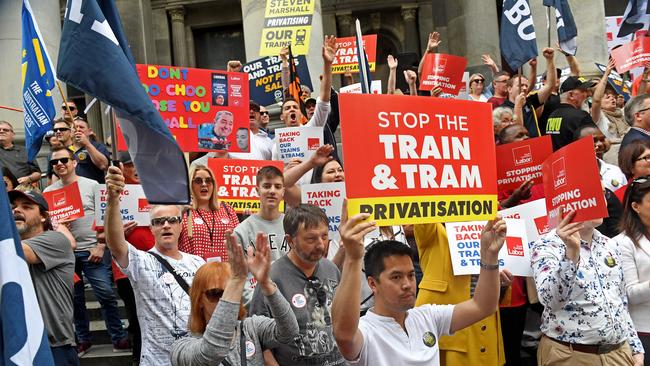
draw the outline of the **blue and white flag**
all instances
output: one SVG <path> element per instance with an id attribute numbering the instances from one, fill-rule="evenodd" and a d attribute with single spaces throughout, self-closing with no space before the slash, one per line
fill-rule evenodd
<path id="1" fill-rule="evenodd" d="M 569 5 L 568 0 L 543 0 L 543 5 L 549 7 L 555 7 L 556 25 L 560 47 L 564 52 L 575 56 L 577 49 L 577 28 Z"/>
<path id="2" fill-rule="evenodd" d="M 371 91 L 372 79 L 370 72 L 370 68 L 367 55 L 365 51 L 365 47 L 363 45 L 363 40 L 359 21 L 357 18 L 356 23 L 356 44 L 358 59 L 358 65 L 360 76 L 360 82 L 362 94 L 368 94 L 372 93 Z"/>
<path id="3" fill-rule="evenodd" d="M 535 30 L 528 0 L 504 0 L 503 5 L 503 14 L 501 20 L 500 41 L 501 51 L 503 56 L 510 67 L 515 70 L 519 69 L 522 65 L 538 55 Z"/>
<path id="4" fill-rule="evenodd" d="M 13 217 L 4 181 L 0 185 L 0 351 L 0 365 L 39 365 L 49 366 L 54 364 L 47 336 L 28 266 L 24 258 L 21 242 Z"/>
<path id="5" fill-rule="evenodd" d="M 25 142 L 29 162 L 33 161 L 41 147 L 43 138 L 47 131 L 51 130 L 56 111 L 52 97 L 52 90 L 55 86 L 56 76 L 41 35 L 28 0 L 23 0 L 22 15 L 22 86 L 24 113 Z"/>
<path id="6" fill-rule="evenodd" d="M 629 0 L 623 18 L 617 37 L 620 38 L 633 34 L 637 31 L 643 29 L 648 30 L 650 22 L 650 16 L 648 13 L 648 0 Z"/>
<path id="7" fill-rule="evenodd" d="M 141 180 L 148 202 L 155 204 L 188 204 L 190 200 L 187 167 L 183 154 L 171 133 L 142 87 L 137 74 L 134 61 L 124 34 L 118 12 L 113 0 L 69 0 L 66 7 L 59 54 L 58 71 L 59 79 L 111 106 L 115 109 L 125 139 Z M 113 141 L 117 144 L 117 137 L 113 135 Z"/>

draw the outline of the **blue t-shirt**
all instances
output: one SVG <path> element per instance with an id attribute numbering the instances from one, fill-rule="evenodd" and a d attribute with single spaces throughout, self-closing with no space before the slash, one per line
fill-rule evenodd
<path id="1" fill-rule="evenodd" d="M 74 157 L 77 162 L 76 173 L 79 176 L 85 177 L 96 181 L 101 184 L 105 184 L 105 172 L 97 167 L 92 161 L 86 147 L 78 150 L 74 153 Z M 110 154 L 105 145 L 101 143 L 90 140 L 91 144 L 110 161 Z"/>

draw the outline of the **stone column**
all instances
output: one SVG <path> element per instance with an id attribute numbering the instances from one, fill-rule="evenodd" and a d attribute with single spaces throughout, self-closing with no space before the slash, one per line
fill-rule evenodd
<path id="1" fill-rule="evenodd" d="M 354 18 L 352 16 L 351 12 L 347 13 L 341 13 L 336 15 L 338 26 L 338 30 L 337 37 L 346 37 L 355 35 L 356 29 Z"/>
<path id="2" fill-rule="evenodd" d="M 488 53 L 496 60 L 500 59 L 499 37 L 495 1 L 458 0 L 444 3 L 447 16 L 447 35 L 443 34 L 443 45 L 447 45 L 449 53 L 466 57 L 468 61 L 468 67 L 482 65 L 481 54 Z M 437 6 L 442 6 L 441 1 L 436 1 Z"/>
<path id="3" fill-rule="evenodd" d="M 193 33 L 191 27 L 188 25 L 186 25 L 185 30 L 187 48 L 188 58 L 188 66 L 191 67 L 196 67 L 196 58 L 194 40 Z"/>
<path id="4" fill-rule="evenodd" d="M 401 9 L 401 14 L 404 21 L 404 52 L 411 52 L 419 54 L 419 40 L 417 26 L 417 5 L 403 5 Z"/>
<path id="5" fill-rule="evenodd" d="M 432 17 L 433 7 L 431 3 L 422 3 L 418 5 L 418 8 L 419 48 L 419 49 L 423 50 L 427 47 L 429 33 L 434 32 L 434 21 Z"/>
<path id="6" fill-rule="evenodd" d="M 117 0 L 116 3 L 119 10 L 124 31 L 129 42 L 131 51 L 137 63 L 154 63 L 155 49 L 154 45 L 151 0 Z"/>
<path id="7" fill-rule="evenodd" d="M 188 66 L 187 45 L 185 31 L 185 11 L 183 7 L 178 7 L 174 8 L 168 9 L 171 18 L 172 30 L 173 54 L 173 64 L 177 66 Z"/>
<path id="8" fill-rule="evenodd" d="M 264 27 L 264 15 L 266 0 L 241 0 L 241 4 L 247 62 L 260 58 L 259 53 L 262 31 Z M 312 83 L 317 96 L 320 86 L 319 77 L 322 73 L 323 69 L 322 54 L 321 50 L 324 38 L 323 31 L 323 23 L 321 15 L 321 0 L 316 0 L 314 14 L 313 13 L 309 50 L 306 56 L 309 68 Z"/>

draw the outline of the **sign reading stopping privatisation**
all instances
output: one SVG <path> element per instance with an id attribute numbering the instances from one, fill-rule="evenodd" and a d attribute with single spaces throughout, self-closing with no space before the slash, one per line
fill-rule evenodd
<path id="1" fill-rule="evenodd" d="M 84 211 L 78 184 L 79 183 L 75 182 L 59 189 L 46 192 L 43 192 L 43 198 L 47 201 L 49 208 L 49 214 L 52 220 L 60 222 L 68 222 L 84 216 Z"/>
<path id="2" fill-rule="evenodd" d="M 611 51 L 611 56 L 615 61 L 617 73 L 621 74 L 636 67 L 644 67 L 650 60 L 650 37 L 640 37 L 633 41 Z"/>
<path id="3" fill-rule="evenodd" d="M 542 164 L 546 158 L 553 153 L 551 137 L 547 135 L 542 137 L 529 139 L 502 145 L 496 146 L 497 162 L 497 169 L 498 187 L 500 191 L 506 190 L 515 189 L 528 180 L 532 180 L 534 184 L 542 184 Z"/>
<path id="4" fill-rule="evenodd" d="M 438 53 L 434 54 L 430 53 L 426 55 L 422 69 L 422 73 L 419 90 L 429 91 L 436 87 L 440 87 L 444 93 L 448 93 L 454 95 L 458 95 L 463 83 L 463 76 L 465 68 L 467 64 L 467 59 L 463 57 L 459 56 Z"/>
<path id="5" fill-rule="evenodd" d="M 607 207 L 600 179 L 599 171 L 594 153 L 593 136 L 588 136 L 572 143 L 554 152 L 543 164 L 542 171 L 549 226 L 554 229 L 561 220 L 561 210 L 577 212 L 572 222 L 579 222 L 608 217 Z"/>
<path id="6" fill-rule="evenodd" d="M 267 0 L 265 11 L 264 26 L 262 33 L 259 56 L 274 56 L 279 54 L 282 47 L 291 45 L 293 55 L 307 55 L 309 47 L 312 19 L 315 7 L 316 0 Z"/>
<path id="7" fill-rule="evenodd" d="M 392 225 L 492 219 L 497 213 L 496 157 L 490 104 L 426 97 L 390 95 L 341 94 L 339 98 L 344 159 L 346 163 L 346 187 L 349 216 L 362 212 L 369 213 L 378 225 Z"/>

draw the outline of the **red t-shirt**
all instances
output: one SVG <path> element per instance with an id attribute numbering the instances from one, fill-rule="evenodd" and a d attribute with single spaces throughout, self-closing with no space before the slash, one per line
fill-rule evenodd
<path id="1" fill-rule="evenodd" d="M 149 227 L 136 227 L 126 238 L 127 242 L 128 242 L 136 248 L 140 250 L 147 251 L 151 249 L 155 244 L 155 239 Z M 127 276 L 121 271 L 113 259 L 112 264 L 112 269 L 114 281 L 117 281 L 121 279 L 127 278 Z"/>
<path id="2" fill-rule="evenodd" d="M 183 218 L 181 233 L 179 239 L 179 250 L 190 254 L 197 255 L 203 258 L 207 261 L 210 258 L 217 258 L 218 261 L 225 262 L 228 260 L 227 249 L 225 242 L 225 234 L 226 230 L 233 230 L 239 223 L 236 213 L 229 205 L 222 203 L 217 211 L 201 210 L 190 210 Z M 188 233 L 188 219 L 191 216 L 192 223 L 192 238 Z"/>

